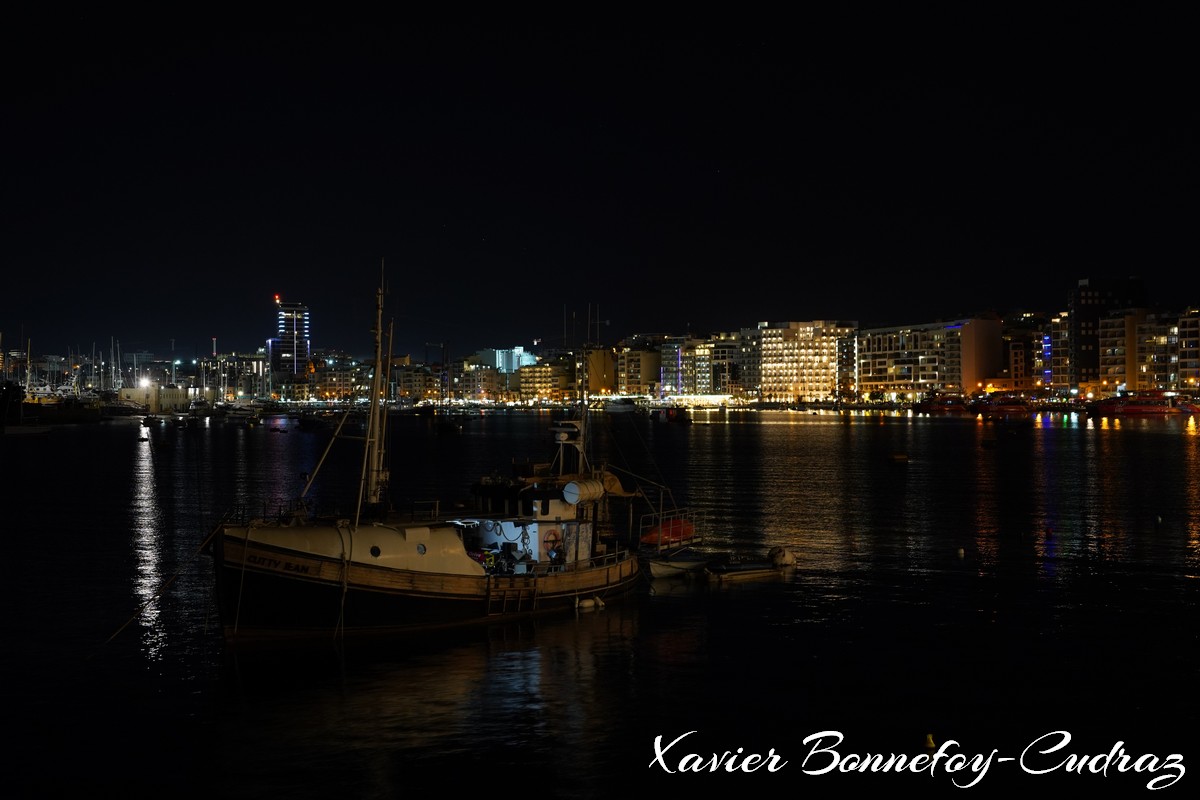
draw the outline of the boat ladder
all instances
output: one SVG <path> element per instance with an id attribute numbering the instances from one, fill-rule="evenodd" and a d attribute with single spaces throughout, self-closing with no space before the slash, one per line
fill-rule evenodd
<path id="1" fill-rule="evenodd" d="M 537 609 L 539 592 L 536 583 L 516 585 L 497 585 L 489 583 L 487 598 L 487 616 L 495 616 L 532 611 Z"/>

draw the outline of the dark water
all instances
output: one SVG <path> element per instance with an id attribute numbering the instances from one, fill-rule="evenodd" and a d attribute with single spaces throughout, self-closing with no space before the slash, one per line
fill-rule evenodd
<path id="1" fill-rule="evenodd" d="M 147 429 L 129 421 L 61 428 L 44 437 L 6 437 L 1 446 L 5 539 L 7 776 L 20 796 L 110 791 L 125 797 L 411 797 L 438 791 L 535 791 L 545 797 L 600 797 L 648 791 L 745 791 L 830 796 L 859 791 L 953 792 L 975 772 L 854 770 L 853 754 L 925 755 L 929 738 L 952 753 L 1015 758 L 1043 735 L 1065 730 L 1072 740 L 1057 753 L 992 764 L 969 792 L 987 796 L 1052 789 L 1124 796 L 1144 792 L 1173 753 L 1192 771 L 1164 791 L 1177 796 L 1199 779 L 1197 578 L 1200 574 L 1200 435 L 1196 420 L 1136 420 L 1113 424 L 1057 415 L 1006 424 L 879 415 L 712 414 L 683 426 L 612 416 L 597 438 L 597 455 L 676 488 L 677 499 L 707 511 L 714 549 L 751 557 L 782 544 L 797 553 L 798 565 L 782 580 L 714 590 L 669 581 L 600 611 L 376 646 L 265 653 L 226 652 L 215 627 L 211 563 L 200 547 L 223 511 L 236 504 L 271 508 L 293 497 L 329 441 L 282 419 L 252 430 L 218 423 L 201 430 Z M 547 458 L 549 415 L 525 413 L 473 418 L 454 436 L 415 420 L 395 425 L 392 469 L 396 501 L 464 498 L 471 479 L 519 460 Z M 687 753 L 771 754 L 779 769 L 678 771 Z M 328 508 L 353 482 L 358 454 L 339 446 L 315 490 Z M 1101 756 L 1121 746 L 1127 770 L 1093 760 L 1073 769 L 1071 757 Z M 807 737 L 838 731 L 825 753 Z"/>

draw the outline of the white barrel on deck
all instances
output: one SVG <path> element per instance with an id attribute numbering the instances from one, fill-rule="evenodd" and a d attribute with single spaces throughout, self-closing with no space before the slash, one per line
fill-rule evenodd
<path id="1" fill-rule="evenodd" d="M 601 479 L 588 478 L 569 482 L 563 487 L 563 498 L 566 502 L 574 505 L 583 502 L 590 502 L 600 499 L 604 493 L 604 485 Z"/>

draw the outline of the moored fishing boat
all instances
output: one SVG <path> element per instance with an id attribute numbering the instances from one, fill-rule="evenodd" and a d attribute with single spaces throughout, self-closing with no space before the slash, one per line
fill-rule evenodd
<path id="1" fill-rule="evenodd" d="M 356 434 L 366 448 L 353 515 L 329 519 L 308 514 L 303 500 L 317 473 L 308 479 L 295 513 L 221 522 L 211 536 L 222 624 L 227 642 L 392 635 L 408 631 L 491 622 L 602 604 L 637 587 L 641 574 L 638 559 L 613 532 L 613 506 L 640 495 L 625 489 L 614 472 L 588 464 L 585 420 L 562 420 L 552 427 L 558 447 L 551 464 L 525 466 L 507 478 L 489 477 L 476 484 L 476 508 L 445 518 L 435 512 L 400 515 L 390 508 L 384 447 L 387 417 L 381 398 L 386 379 L 382 345 L 382 294 L 379 290 L 375 331 L 376 365 L 365 434 Z"/>

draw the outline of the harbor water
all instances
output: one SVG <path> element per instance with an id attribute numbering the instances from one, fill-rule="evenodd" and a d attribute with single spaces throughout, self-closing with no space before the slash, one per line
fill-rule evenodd
<path id="1" fill-rule="evenodd" d="M 234 507 L 285 508 L 325 453 L 331 437 L 283 416 L 248 426 L 214 420 L 189 428 L 115 420 L 2 439 L 6 611 L 5 706 L 10 712 L 6 775 L 18 796 L 222 797 L 405 798 L 440 792 L 491 790 L 586 798 L 659 791 L 747 791 L 825 797 L 865 790 L 1006 796 L 1015 791 L 1074 791 L 1126 797 L 1154 789 L 1178 796 L 1200 780 L 1200 642 L 1200 418 L 1108 419 L 1056 413 L 1000 422 L 880 413 L 696 411 L 690 424 L 664 423 L 636 414 L 595 415 L 594 456 L 673 489 L 677 502 L 704 511 L 712 552 L 757 559 L 777 545 L 793 551 L 797 564 L 777 577 L 723 587 L 682 579 L 647 582 L 635 595 L 600 609 L 365 646 L 334 642 L 298 650 L 242 651 L 224 646 L 215 617 L 212 562 L 202 545 L 223 514 Z M 394 418 L 390 434 L 393 501 L 398 505 L 437 500 L 445 512 L 466 499 L 472 481 L 523 460 L 549 461 L 551 412 L 473 414 L 448 427 L 423 417 Z M 357 480 L 359 453 L 337 441 L 312 489 L 326 510 L 344 505 Z"/>

